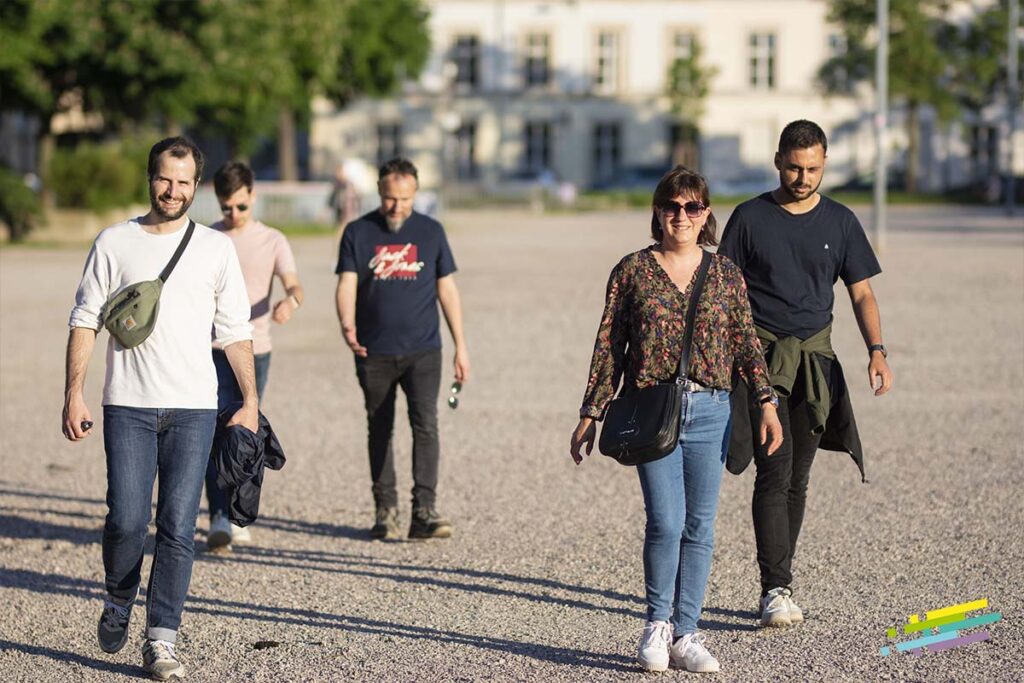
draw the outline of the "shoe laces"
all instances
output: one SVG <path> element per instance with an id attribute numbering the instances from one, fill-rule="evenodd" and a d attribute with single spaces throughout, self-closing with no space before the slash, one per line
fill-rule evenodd
<path id="1" fill-rule="evenodd" d="M 695 649 L 697 654 L 703 656 L 710 656 L 710 653 L 704 645 L 706 638 L 704 634 L 699 632 L 693 632 L 686 642 L 686 649 L 693 648 Z"/>
<path id="2" fill-rule="evenodd" d="M 177 661 L 174 649 L 175 645 L 169 641 L 161 640 L 151 640 L 147 642 L 147 647 L 152 654 L 155 660 L 166 660 L 168 659 Z"/>
<path id="3" fill-rule="evenodd" d="M 120 605 L 106 598 L 104 602 L 103 617 L 104 621 L 109 625 L 114 626 L 118 625 L 128 618 L 132 607 L 131 603 L 124 605 Z"/>
<path id="4" fill-rule="evenodd" d="M 645 627 L 643 634 L 643 646 L 648 647 L 654 644 L 663 642 L 666 643 L 671 643 L 672 638 L 671 629 L 671 625 L 666 621 L 649 622 Z"/>

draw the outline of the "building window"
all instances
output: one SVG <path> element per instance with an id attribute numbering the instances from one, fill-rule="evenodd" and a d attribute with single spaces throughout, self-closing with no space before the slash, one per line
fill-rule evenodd
<path id="1" fill-rule="evenodd" d="M 597 37 L 597 57 L 595 77 L 596 90 L 602 93 L 613 93 L 618 91 L 620 86 L 619 82 L 620 66 L 621 41 L 618 33 L 610 31 L 601 31 Z"/>
<path id="2" fill-rule="evenodd" d="M 460 180 L 468 180 L 475 179 L 478 174 L 475 154 L 476 128 L 476 123 L 464 123 L 454 132 L 454 157 L 456 178 Z"/>
<path id="3" fill-rule="evenodd" d="M 599 123 L 594 126 L 592 144 L 593 178 L 594 182 L 605 182 L 614 178 L 621 168 L 621 126 L 617 123 Z"/>
<path id="4" fill-rule="evenodd" d="M 829 59 L 837 61 L 837 65 L 833 73 L 833 83 L 836 88 L 842 91 L 846 91 L 850 90 L 851 85 L 848 72 L 838 61 L 845 57 L 848 51 L 846 37 L 840 33 L 833 33 L 828 36 L 828 55 Z"/>
<path id="5" fill-rule="evenodd" d="M 776 41 L 774 33 L 751 33 L 749 42 L 750 50 L 750 56 L 749 60 L 750 70 L 749 82 L 752 87 L 762 89 L 773 89 L 775 85 Z"/>
<path id="6" fill-rule="evenodd" d="M 526 38 L 524 71 L 525 75 L 525 82 L 527 86 L 538 86 L 547 85 L 550 80 L 550 36 L 545 33 L 530 33 Z"/>
<path id="7" fill-rule="evenodd" d="M 382 165 L 387 161 L 401 156 L 401 129 L 399 124 L 382 124 L 377 126 L 377 150 L 376 154 L 378 166 Z"/>
<path id="8" fill-rule="evenodd" d="M 480 50 L 480 43 L 478 37 L 474 35 L 458 35 L 455 39 L 452 50 L 452 60 L 456 67 L 455 84 L 464 88 L 475 89 L 478 85 L 479 80 L 478 73 Z"/>
<path id="9" fill-rule="evenodd" d="M 526 124 L 524 130 L 524 147 L 525 151 L 524 162 L 525 170 L 534 173 L 539 173 L 544 170 L 551 170 L 551 142 L 552 124 L 544 122 L 532 122 Z"/>

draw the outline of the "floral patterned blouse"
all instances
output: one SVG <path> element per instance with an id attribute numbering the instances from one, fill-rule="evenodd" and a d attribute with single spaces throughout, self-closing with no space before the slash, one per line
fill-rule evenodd
<path id="1" fill-rule="evenodd" d="M 588 384 L 579 415 L 601 420 L 621 378 L 626 386 L 642 388 L 674 378 L 680 358 L 689 297 L 697 274 L 696 270 L 685 292 L 681 292 L 655 257 L 653 245 L 624 257 L 611 272 L 607 288 L 606 303 L 595 343 Z M 730 390 L 734 365 L 755 396 L 770 394 L 772 390 L 760 343 L 755 331 L 744 279 L 739 268 L 726 257 L 715 254 L 712 259 L 704 289 L 698 303 L 688 376 L 692 380 L 708 387 Z"/>

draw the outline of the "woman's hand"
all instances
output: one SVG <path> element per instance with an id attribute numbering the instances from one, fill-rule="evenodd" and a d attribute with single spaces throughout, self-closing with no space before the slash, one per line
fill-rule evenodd
<path id="1" fill-rule="evenodd" d="M 783 430 L 777 414 L 776 406 L 769 402 L 761 405 L 760 436 L 760 443 L 763 445 L 767 444 L 767 455 L 771 455 L 778 450 L 783 441 Z"/>
<path id="2" fill-rule="evenodd" d="M 581 464 L 583 457 L 580 452 L 580 448 L 585 442 L 586 446 L 585 454 L 589 455 L 592 451 L 595 439 L 596 431 L 596 426 L 592 417 L 582 417 L 572 434 L 570 446 L 570 454 L 574 461 L 577 465 Z"/>

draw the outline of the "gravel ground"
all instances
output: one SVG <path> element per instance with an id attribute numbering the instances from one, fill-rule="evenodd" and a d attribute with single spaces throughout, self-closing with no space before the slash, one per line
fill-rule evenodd
<path id="1" fill-rule="evenodd" d="M 441 408 L 443 462 L 439 504 L 458 526 L 451 541 L 371 543 L 366 532 L 372 513 L 360 394 L 349 353 L 341 343 L 333 310 L 332 248 L 327 238 L 293 239 L 308 302 L 290 325 L 278 329 L 265 409 L 285 444 L 289 464 L 268 476 L 254 542 L 222 557 L 199 552 L 179 639 L 180 656 L 195 681 L 472 680 L 557 681 L 637 680 L 633 653 L 643 617 L 641 552 L 644 513 L 635 473 L 597 455 L 576 469 L 566 448 L 583 390 L 607 274 L 622 254 L 646 245 L 644 212 L 544 217 L 499 212 L 452 214 L 449 235 L 458 261 L 474 372 L 457 411 Z M 1024 680 L 1024 513 L 1021 502 L 1024 387 L 1024 229 L 1005 218 L 944 208 L 893 211 L 884 274 L 875 281 L 897 386 L 889 396 L 875 400 L 866 388 L 864 352 L 845 295 L 838 296 L 835 344 L 850 377 L 872 483 L 862 486 L 848 457 L 822 451 L 815 466 L 796 571 L 796 594 L 808 617 L 803 627 L 767 632 L 754 628 L 758 586 L 749 509 L 753 472 L 723 480 L 714 562 L 702 625 L 723 668 L 716 680 L 981 681 Z M 116 656 L 103 655 L 94 642 L 103 579 L 100 546 L 105 480 L 101 438 L 69 445 L 59 432 L 66 320 L 86 250 L 6 248 L 0 259 L 0 681 L 122 681 L 140 678 L 141 609 L 134 615 L 132 643 Z M 886 628 L 910 615 L 984 596 L 1005 618 L 991 629 L 992 641 L 923 656 L 879 656 Z M 408 425 L 395 427 L 401 490 L 410 489 Z M 90 365 L 87 398 L 98 415 L 103 352 Z M 205 521 L 201 515 L 196 548 L 203 548 Z"/>

